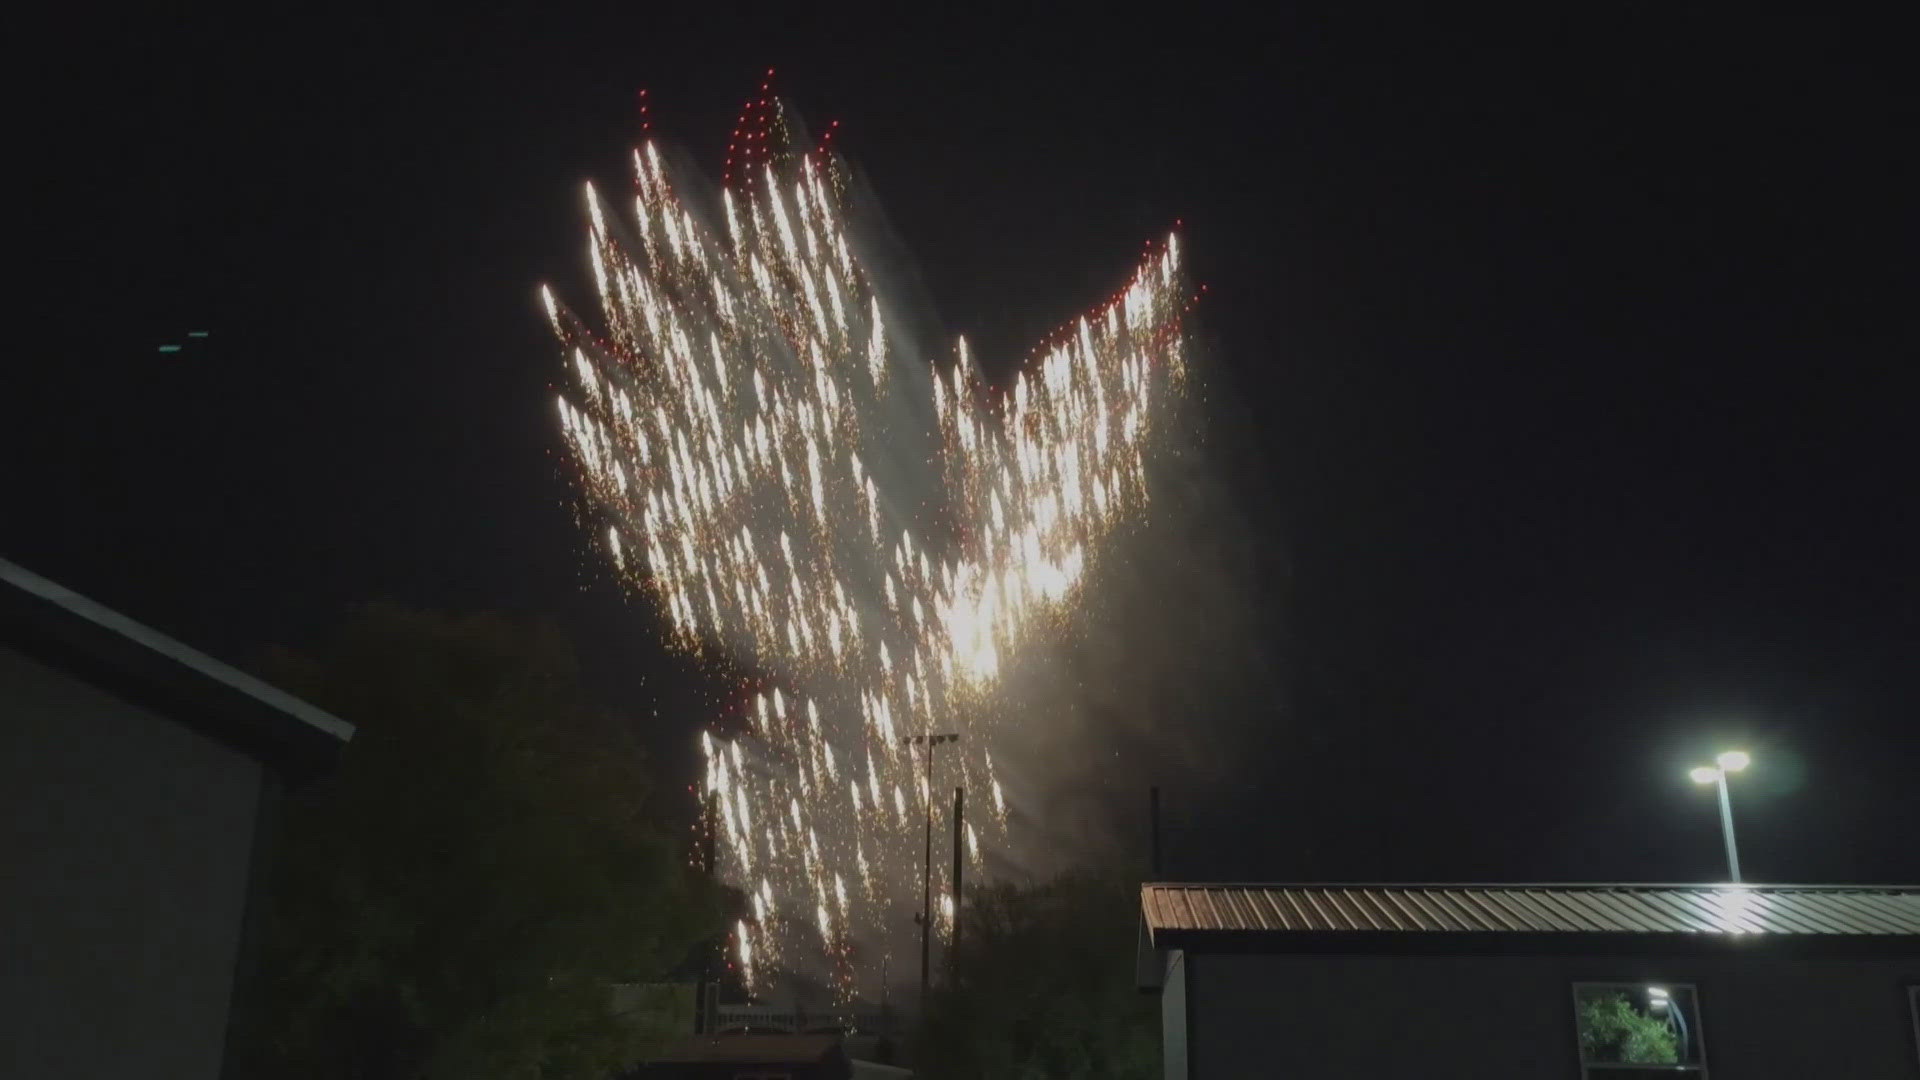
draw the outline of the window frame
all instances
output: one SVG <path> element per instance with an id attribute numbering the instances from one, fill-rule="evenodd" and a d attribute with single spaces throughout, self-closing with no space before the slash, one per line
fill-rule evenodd
<path id="1" fill-rule="evenodd" d="M 1569 1003 L 1572 1035 L 1571 1048 L 1578 1075 L 1583 1080 L 1599 1080 L 1631 1070 L 1660 1070 L 1677 1077 L 1707 1079 L 1712 1074 L 1706 1046 L 1704 1015 L 1700 980 L 1686 977 L 1663 979 L 1640 975 L 1635 977 L 1577 978 L 1569 982 Z M 1698 1063 L 1671 1066 L 1639 1065 L 1628 1063 L 1588 1062 L 1581 1049 L 1580 991 L 1590 988 L 1604 988 L 1643 992 L 1650 984 L 1685 989 L 1691 994 L 1692 1008 L 1689 1023 L 1689 1039 L 1698 1049 Z"/>

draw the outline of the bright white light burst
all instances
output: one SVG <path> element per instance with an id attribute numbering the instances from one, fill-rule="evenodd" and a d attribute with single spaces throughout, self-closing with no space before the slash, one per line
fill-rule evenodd
<path id="1" fill-rule="evenodd" d="M 850 988 L 857 942 L 884 948 L 883 922 L 896 905 L 918 906 L 923 816 L 955 784 L 979 793 L 966 845 L 975 864 L 1006 838 L 1007 810 L 993 763 L 995 686 L 1024 641 L 1070 613 L 1103 536 L 1146 504 L 1145 454 L 1185 371 L 1184 292 L 1175 237 L 1152 249 L 1119 294 L 1058 332 L 1002 393 L 989 388 L 962 340 L 950 365 L 909 355 L 888 321 L 899 315 L 864 266 L 844 164 L 828 153 L 794 151 L 782 106 L 770 97 L 747 108 L 718 206 L 702 207 L 677 189 L 652 142 L 633 155 L 638 187 L 627 226 L 588 187 L 589 253 L 607 329 L 599 336 L 543 289 L 545 308 L 566 351 L 568 388 L 556 403 L 563 430 L 617 572 L 660 602 L 677 645 L 724 651 L 768 680 L 741 717 L 723 717 L 702 741 L 722 872 L 751 899 L 730 951 L 748 982 L 823 954 Z M 941 747 L 930 792 L 923 757 L 901 739 L 922 732 L 959 732 L 959 744 Z"/>

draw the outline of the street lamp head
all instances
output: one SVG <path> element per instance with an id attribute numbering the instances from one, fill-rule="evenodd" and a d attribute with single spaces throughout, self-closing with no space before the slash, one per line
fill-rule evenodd
<path id="1" fill-rule="evenodd" d="M 1688 772 L 1692 780 L 1701 785 L 1716 784 L 1723 837 L 1727 851 L 1729 880 L 1735 884 L 1741 881 L 1729 793 L 1729 775 L 1750 765 L 1750 756 L 1744 751 L 1733 750 L 1720 753 L 1716 758 L 1717 766 L 1697 766 Z"/>
<path id="2" fill-rule="evenodd" d="M 938 734 L 926 733 L 927 734 L 907 735 L 900 736 L 900 741 L 905 744 L 918 745 L 938 745 L 959 741 L 960 736 L 956 733 L 942 733 Z"/>

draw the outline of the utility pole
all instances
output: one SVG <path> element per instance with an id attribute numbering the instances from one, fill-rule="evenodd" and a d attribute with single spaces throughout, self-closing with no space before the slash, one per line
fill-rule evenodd
<path id="1" fill-rule="evenodd" d="M 950 946 L 950 985 L 957 985 L 960 965 L 962 884 L 964 864 L 964 788 L 957 785 L 955 789 L 953 821 L 954 835 L 952 887 L 953 912 L 952 935 Z"/>
<path id="2" fill-rule="evenodd" d="M 921 932 L 921 1009 L 924 1016 L 928 1000 L 929 980 L 931 910 L 931 888 L 930 884 L 933 777 L 934 749 L 944 743 L 958 743 L 958 733 L 928 733 L 903 737 L 902 741 L 910 745 L 926 745 L 927 767 L 925 788 L 926 810 L 925 841 L 925 859 L 923 873 L 923 911 L 919 917 Z"/>
<path id="3" fill-rule="evenodd" d="M 710 1033 L 712 1025 L 709 1015 L 709 995 L 717 988 L 713 982 L 714 955 L 715 947 L 712 941 L 700 944 L 696 984 L 694 1030 L 696 1034 Z M 716 820 L 719 815 L 715 794 L 710 793 L 703 799 L 700 821 L 700 863 L 703 876 L 711 880 L 715 877 L 717 866 L 717 837 Z"/>

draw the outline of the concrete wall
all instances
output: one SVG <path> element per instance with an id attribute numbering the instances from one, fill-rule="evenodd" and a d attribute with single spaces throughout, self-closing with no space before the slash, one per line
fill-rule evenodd
<path id="1" fill-rule="evenodd" d="M 1920 976 L 1920 962 L 1788 958 L 1756 955 L 1650 961 L 1612 957 L 1457 957 L 1187 956 L 1190 1073 L 1196 1079 L 1265 1076 L 1295 1080 L 1368 1077 L 1466 1078 L 1496 1080 L 1579 1076 L 1571 993 L 1572 982 L 1693 983 L 1698 989 L 1708 1076 L 1732 1080 L 1912 1080 L 1920 1076 L 1903 983 Z"/>
<path id="2" fill-rule="evenodd" d="M 212 1079 L 220 1074 L 262 773 L 257 763 L 211 740 L 12 651 L 0 648 L 0 1075 L 23 1078 Z"/>

